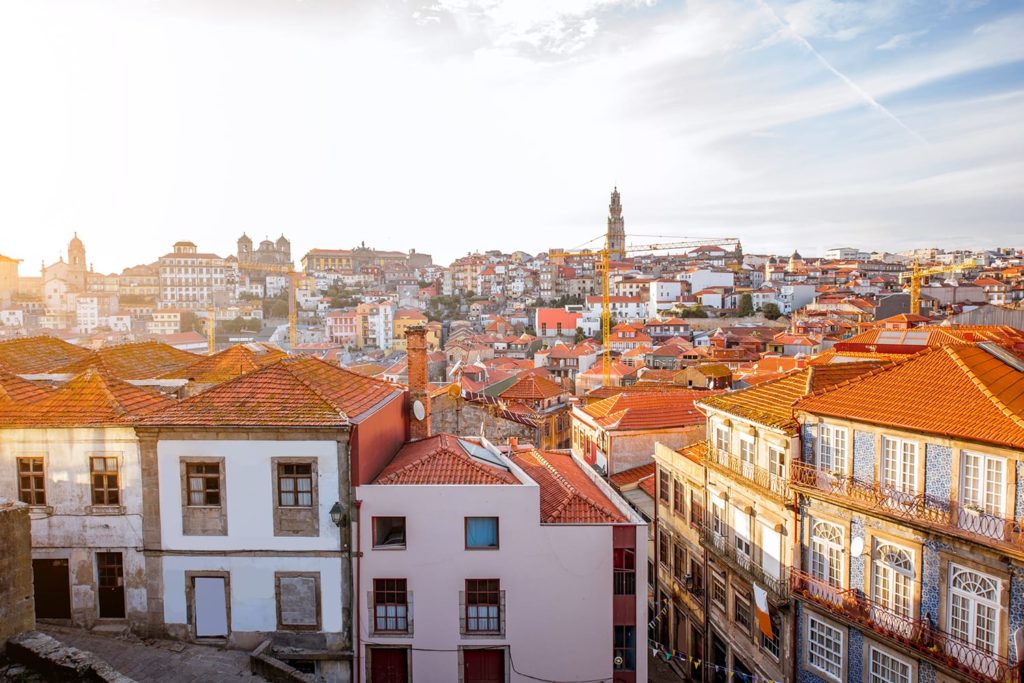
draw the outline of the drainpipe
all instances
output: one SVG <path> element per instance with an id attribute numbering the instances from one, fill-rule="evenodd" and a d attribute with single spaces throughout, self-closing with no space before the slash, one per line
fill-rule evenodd
<path id="1" fill-rule="evenodd" d="M 352 618 L 353 638 L 354 647 L 353 654 L 354 671 L 353 681 L 363 681 L 363 673 L 360 665 L 361 659 L 360 635 L 361 631 L 360 625 L 362 616 L 361 609 L 361 536 L 360 515 L 362 500 L 354 500 L 355 514 L 355 552 L 356 564 L 354 594 L 355 592 L 355 613 Z"/>

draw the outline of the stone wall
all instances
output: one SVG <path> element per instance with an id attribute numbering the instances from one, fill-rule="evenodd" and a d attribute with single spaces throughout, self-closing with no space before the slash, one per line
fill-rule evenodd
<path id="1" fill-rule="evenodd" d="M 3 548 L 0 554 L 0 597 L 0 651 L 9 638 L 21 632 L 35 629 L 29 510 L 27 505 L 0 498 L 0 537 L 3 541 Z"/>
<path id="2" fill-rule="evenodd" d="M 490 407 L 442 394 L 432 397 L 431 402 L 430 417 L 432 434 L 448 433 L 460 436 L 480 436 L 482 424 L 484 436 L 493 443 L 502 444 L 507 442 L 510 437 L 516 437 L 523 443 L 540 444 L 540 434 L 538 429 L 496 416 L 491 412 Z"/>

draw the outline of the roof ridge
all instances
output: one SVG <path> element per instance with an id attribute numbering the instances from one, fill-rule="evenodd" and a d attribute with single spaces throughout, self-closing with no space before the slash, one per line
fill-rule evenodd
<path id="1" fill-rule="evenodd" d="M 950 357 L 972 382 L 995 406 L 1001 412 L 1020 427 L 1024 429 L 1024 420 L 1010 409 L 999 397 L 994 394 L 960 356 L 959 352 L 964 349 L 967 345 L 951 345 L 947 347 L 942 347 Z M 981 353 L 985 353 L 1001 363 L 1002 361 L 981 349 Z M 975 346 L 971 347 L 980 348 Z"/>
<path id="2" fill-rule="evenodd" d="M 896 359 L 888 362 L 884 362 L 876 368 L 847 379 L 841 382 L 815 391 L 807 394 L 794 401 L 793 405 L 801 401 L 819 396 L 832 391 L 840 387 L 846 387 L 860 382 L 877 375 L 894 369 L 914 360 L 945 349 L 947 345 L 941 346 L 929 346 L 919 351 L 902 358 Z M 808 370 L 818 366 L 808 366 Z"/>
<path id="3" fill-rule="evenodd" d="M 99 385 L 101 390 L 106 397 L 108 402 L 118 415 L 126 415 L 128 412 L 114 394 L 108 382 L 108 377 L 98 369 L 94 367 L 90 367 L 78 376 L 81 377 L 86 376 L 85 379 L 90 380 L 94 377 L 99 381 Z"/>
<path id="4" fill-rule="evenodd" d="M 341 417 L 347 420 L 348 416 L 334 401 L 319 389 L 315 387 L 307 380 L 298 374 L 292 366 L 306 360 L 307 358 L 299 356 L 294 359 L 297 362 L 287 362 L 283 363 L 283 368 L 305 387 L 315 394 L 315 396 L 332 409 Z M 315 361 L 319 359 L 313 358 L 307 359 Z"/>

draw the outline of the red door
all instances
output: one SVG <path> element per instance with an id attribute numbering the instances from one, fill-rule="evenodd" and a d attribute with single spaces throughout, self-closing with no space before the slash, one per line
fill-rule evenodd
<path id="1" fill-rule="evenodd" d="M 408 683 L 408 667 L 407 650 L 399 648 L 370 648 L 370 683 Z"/>
<path id="2" fill-rule="evenodd" d="M 505 653 L 503 649 L 465 649 L 463 653 L 464 668 L 463 677 L 464 683 L 505 683 Z"/>

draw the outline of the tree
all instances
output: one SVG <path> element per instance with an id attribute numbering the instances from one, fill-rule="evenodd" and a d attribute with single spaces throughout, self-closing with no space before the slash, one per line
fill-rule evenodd
<path id="1" fill-rule="evenodd" d="M 193 311 L 182 311 L 180 315 L 180 330 L 184 332 L 191 331 L 201 332 L 201 333 L 205 334 L 205 325 L 203 330 L 198 329 L 197 321 L 197 317 Z"/>
<path id="2" fill-rule="evenodd" d="M 778 319 L 782 314 L 777 304 L 773 303 L 765 303 L 762 307 L 761 311 L 763 316 L 767 319 L 772 320 Z"/>
<path id="3" fill-rule="evenodd" d="M 707 318 L 709 317 L 706 311 L 697 305 L 689 307 L 682 308 L 681 315 L 682 318 Z"/>
<path id="4" fill-rule="evenodd" d="M 747 317 L 754 314 L 754 309 L 752 301 L 752 297 L 750 293 L 744 293 L 741 297 L 738 309 L 738 315 L 741 317 Z"/>
<path id="5" fill-rule="evenodd" d="M 586 337 L 585 333 L 582 327 L 577 327 L 576 332 L 574 338 L 574 343 L 579 343 L 583 341 Z"/>
<path id="6" fill-rule="evenodd" d="M 270 307 L 270 318 L 284 318 L 289 316 L 289 302 L 282 299 L 275 299 Z"/>

